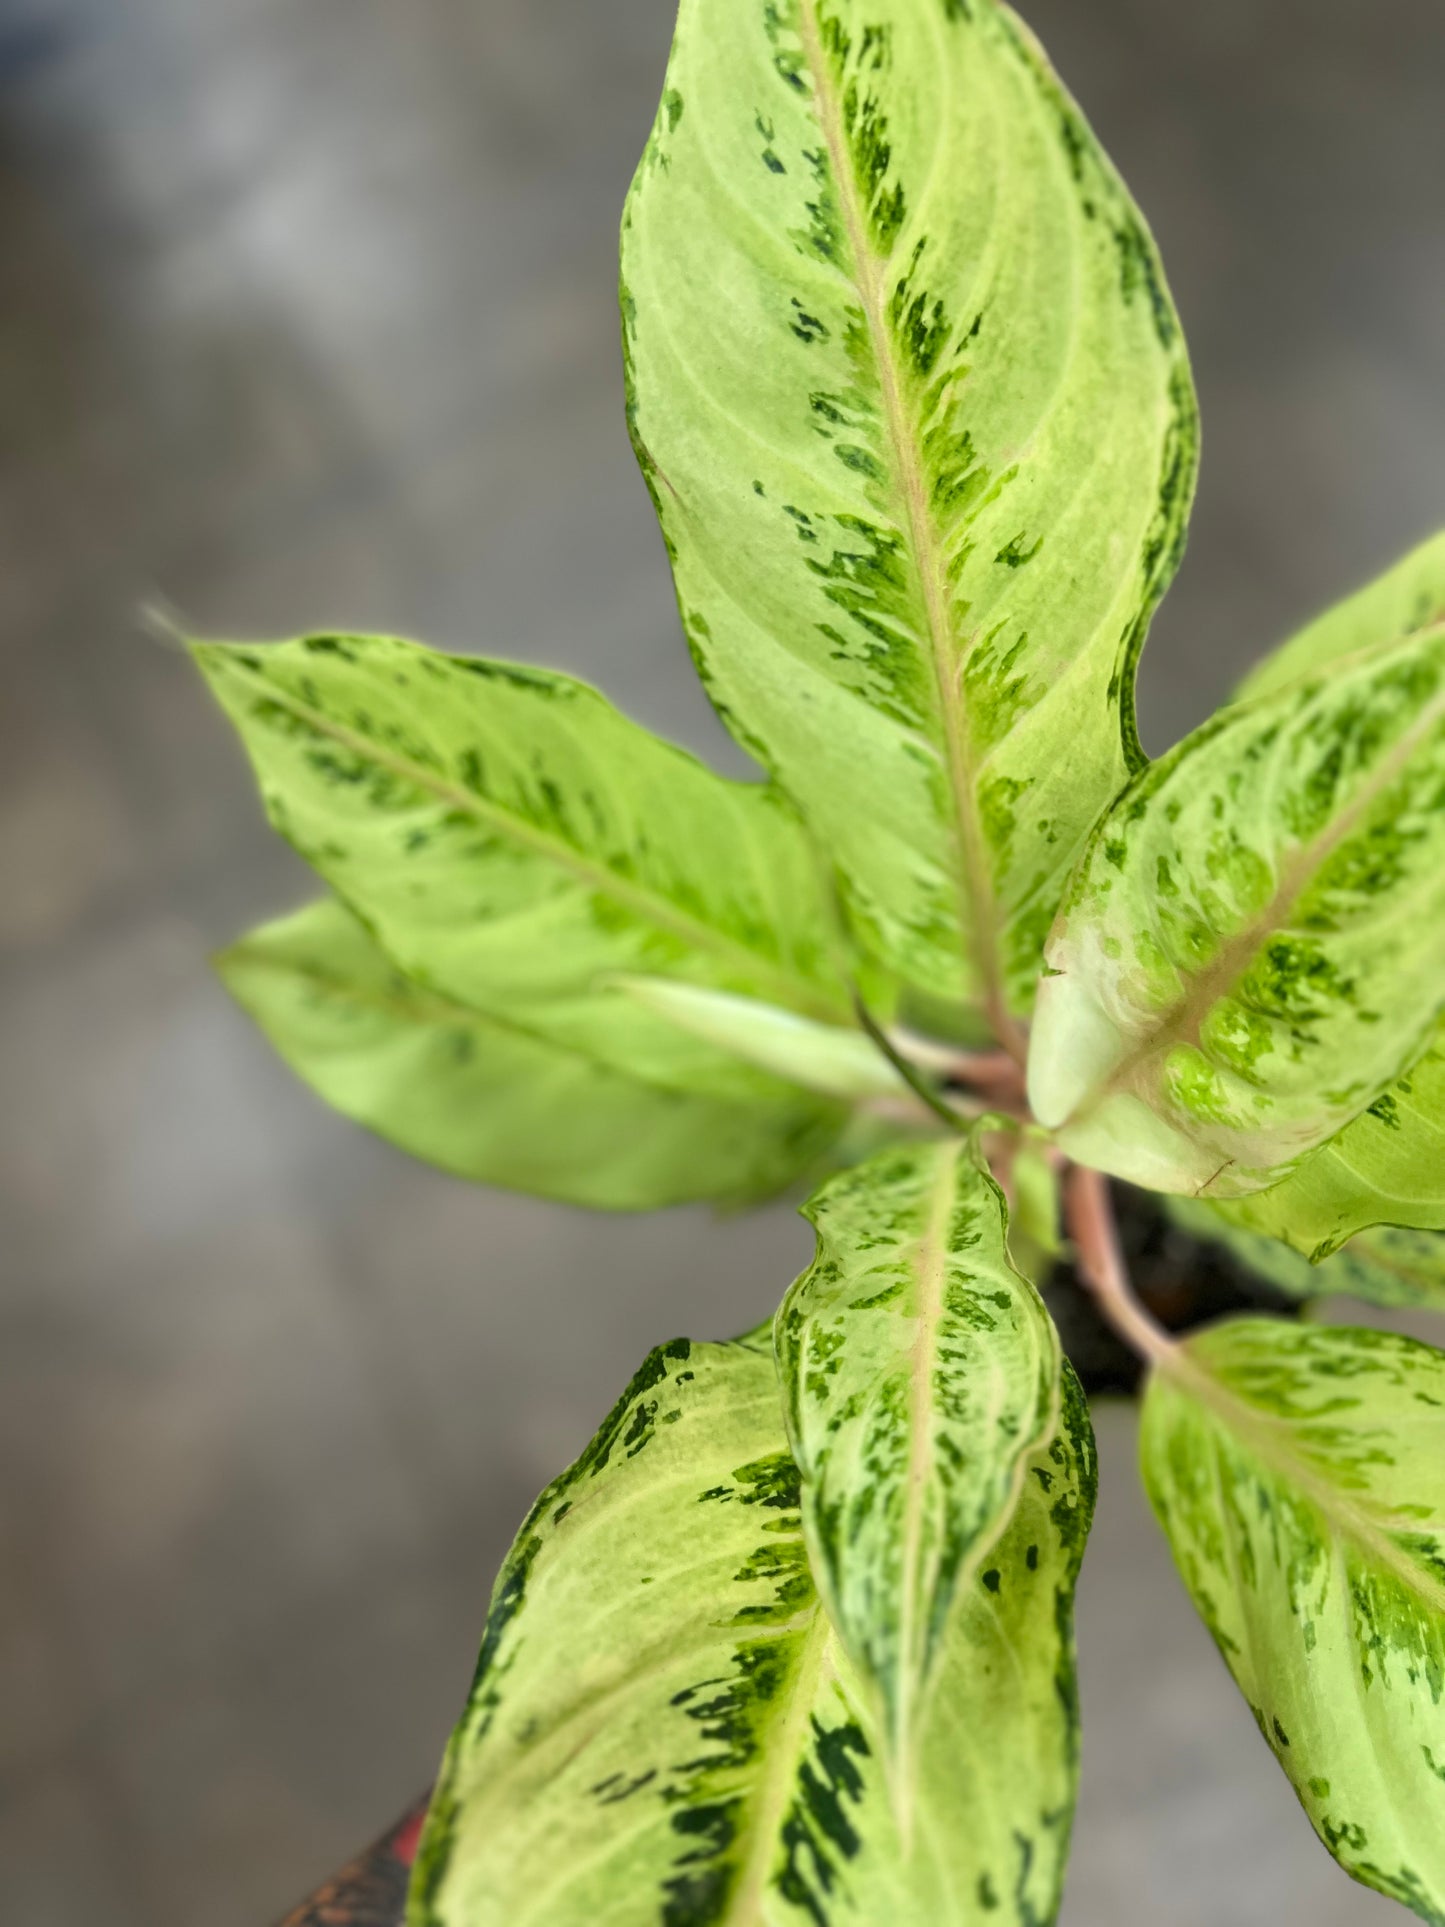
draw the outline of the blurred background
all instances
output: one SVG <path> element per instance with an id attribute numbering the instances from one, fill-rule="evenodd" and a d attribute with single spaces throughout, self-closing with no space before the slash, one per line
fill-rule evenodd
<path id="1" fill-rule="evenodd" d="M 269 637 L 316 625 L 379 628 L 579 669 L 640 719 L 737 767 L 690 675 L 661 547 L 624 435 L 613 281 L 618 210 L 661 85 L 671 0 L 0 0 L 0 1919 L 46 1927 L 264 1927 L 425 1785 L 466 1688 L 494 1566 L 532 1494 L 577 1450 L 647 1346 L 666 1335 L 727 1336 L 766 1313 L 809 1249 L 790 1208 L 720 1225 L 695 1212 L 615 1221 L 471 1189 L 420 1168 L 323 1111 L 270 1055 L 207 973 L 209 950 L 310 891 L 298 865 L 264 827 L 237 749 L 182 659 L 136 637 L 136 609 L 159 597 L 206 633 Z M 1141 711 L 1153 751 L 1204 715 L 1255 651 L 1445 520 L 1445 7 L 1424 0 L 1034 0 L 1028 9 L 1158 231 L 1194 348 L 1207 440 L 1191 553 L 1145 657 Z M 1130 1414 L 1101 1408 L 1106 1487 L 1080 1602 L 1087 1761 L 1066 1927 L 1383 1923 L 1394 1911 L 1342 1879 L 1318 1847 L 1179 1590 L 1133 1482 Z"/>

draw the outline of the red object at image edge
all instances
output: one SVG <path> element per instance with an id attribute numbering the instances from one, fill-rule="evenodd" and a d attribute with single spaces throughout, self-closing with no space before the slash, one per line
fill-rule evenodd
<path id="1" fill-rule="evenodd" d="M 424 1798 L 376 1844 L 353 1861 L 287 1917 L 280 1927 L 402 1927 L 407 1881 L 417 1853 L 428 1800 Z"/>

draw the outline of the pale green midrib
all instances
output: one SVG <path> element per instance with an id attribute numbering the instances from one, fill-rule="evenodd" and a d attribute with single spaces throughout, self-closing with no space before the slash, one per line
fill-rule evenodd
<path id="1" fill-rule="evenodd" d="M 1445 717 L 1445 693 L 1437 696 L 1396 742 L 1338 816 L 1312 842 L 1299 846 L 1283 865 L 1269 903 L 1222 947 L 1208 965 L 1193 978 L 1188 990 L 1114 1068 L 1087 1110 L 1108 1095 L 1131 1086 L 1147 1099 L 1148 1091 L 1140 1088 L 1148 1065 L 1181 1044 L 1197 1043 L 1204 1020 L 1268 938 L 1286 927 L 1287 914 L 1328 858 L 1358 826 L 1358 821 L 1403 772 L 1416 748 Z"/>
<path id="2" fill-rule="evenodd" d="M 781 1820 L 785 1817 L 798 1766 L 804 1754 L 824 1659 L 831 1643 L 831 1625 L 816 1595 L 804 1628 L 801 1616 L 781 1626 L 749 1629 L 748 1639 L 801 1636 L 802 1645 L 794 1673 L 794 1685 L 781 1726 L 781 1738 L 767 1750 L 763 1783 L 765 1798 L 749 1800 L 751 1839 L 740 1880 L 734 1887 L 725 1915 L 719 1916 L 715 1927 L 767 1927 L 766 1892 L 777 1858 Z M 575 1881 L 578 1865 L 569 1861 L 560 1867 L 554 1880 L 530 1891 L 527 1918 L 538 1918 L 537 1909 L 563 1881 Z M 595 1711 L 636 1686 L 651 1668 L 644 1665 L 589 1701 L 589 1711 Z M 498 1804 L 498 1793 L 506 1790 L 493 1781 L 493 1795 L 470 1793 L 467 1807 L 468 1827 L 476 1834 L 478 1814 Z M 608 1839 L 590 1856 L 594 1864 L 615 1849 L 615 1841 Z M 572 1721 L 559 1722 L 546 1739 L 555 1741 Z M 716 1621 L 707 1621 L 706 1630 L 716 1632 Z"/>
<path id="3" fill-rule="evenodd" d="M 617 1838 L 605 1833 L 598 1841 L 593 1852 L 579 1860 L 574 1854 L 553 1856 L 554 1873 L 550 1880 L 529 1882 L 527 1891 L 526 1912 L 517 1919 L 545 1923 L 556 1920 L 548 1906 L 559 1887 L 578 1885 L 580 1874 L 610 1859 L 617 1852 Z M 716 1927 L 769 1927 L 765 1916 L 760 1908 L 745 1920 L 731 1911 L 717 1920 Z M 473 1797 L 468 1804 L 467 1816 L 470 1829 L 476 1833 L 476 1814 L 482 1804 Z M 635 1867 L 631 1873 L 632 1882 L 637 1883 Z M 807 1638 L 816 1630 L 810 1627 Z"/>
<path id="4" fill-rule="evenodd" d="M 405 756 L 387 749 L 278 687 L 237 658 L 229 658 L 226 668 L 247 678 L 265 700 L 277 703 L 314 731 L 482 823 L 575 876 L 582 883 L 694 947 L 724 956 L 783 996 L 791 1007 L 804 1009 L 825 1021 L 845 1021 L 852 1027 L 852 1014 L 844 999 L 830 1000 L 819 988 L 786 973 L 716 929 L 696 921 L 675 906 L 630 885 L 605 865 L 591 862 L 576 849 L 553 838 L 496 805 Z"/>
<path id="5" fill-rule="evenodd" d="M 930 1195 L 928 1215 L 915 1259 L 917 1299 L 915 1336 L 909 1359 L 909 1452 L 906 1477 L 901 1568 L 902 1580 L 898 1650 L 899 1677 L 891 1683 L 892 1773 L 903 1832 L 908 1837 L 907 1808 L 911 1802 L 911 1758 L 913 1699 L 923 1686 L 924 1662 L 919 1594 L 924 1505 L 933 1466 L 933 1387 L 943 1310 L 948 1229 L 957 1192 L 959 1152 L 945 1145 L 935 1153 L 938 1165 Z"/>
<path id="6" fill-rule="evenodd" d="M 1001 1042 L 1015 1035 L 1000 952 L 998 912 L 976 800 L 976 784 L 959 697 L 960 666 L 951 669 L 947 654 L 950 626 L 939 558 L 901 394 L 881 296 L 880 275 L 887 264 L 873 252 L 822 47 L 817 18 L 817 0 L 798 0 L 799 29 L 813 84 L 819 120 L 829 152 L 830 166 L 856 269 L 855 286 L 862 305 L 879 379 L 887 434 L 893 456 L 894 483 L 904 506 L 928 632 L 928 649 L 938 695 L 957 830 L 958 871 L 954 884 L 960 900 L 960 924 L 975 946 L 977 956 L 964 960 L 978 964 L 990 1020 Z"/>
<path id="7" fill-rule="evenodd" d="M 750 1839 L 741 1874 L 717 1927 L 766 1927 L 765 1897 L 777 1860 L 781 1822 L 786 1815 L 801 1759 L 806 1751 L 824 1662 L 833 1636 L 829 1618 L 815 1592 L 811 1624 L 805 1632 L 781 1726 L 768 1754 L 761 1786 L 750 1808 Z"/>
<path id="8" fill-rule="evenodd" d="M 1175 1346 L 1156 1362 L 1156 1369 L 1207 1412 L 1212 1419 L 1242 1439 L 1281 1482 L 1302 1491 L 1316 1511 L 1381 1565 L 1445 1619 L 1445 1586 L 1407 1558 L 1386 1528 L 1381 1526 L 1286 1445 L 1275 1444 L 1273 1435 L 1293 1422 L 1264 1412 L 1233 1393 L 1184 1347 Z"/>
<path id="9" fill-rule="evenodd" d="M 565 1741 L 574 1752 L 581 1749 L 573 1734 L 579 1722 L 587 1722 L 591 1733 L 601 1730 L 606 1709 L 634 1694 L 659 1668 L 674 1659 L 688 1658 L 720 1632 L 715 1603 L 672 1631 L 667 1638 L 633 1654 L 633 1662 L 621 1677 L 592 1691 L 583 1702 L 570 1704 L 546 1726 L 532 1733 L 518 1750 L 519 1756 L 531 1759 Z M 748 1641 L 759 1644 L 801 1636 L 806 1641 L 812 1638 L 823 1615 L 815 1599 L 814 1605 L 788 1622 L 747 1628 Z M 500 1778 L 493 1782 L 495 1800 L 504 1802 L 507 1788 Z"/>
<path id="10" fill-rule="evenodd" d="M 418 1012 L 405 999 L 358 991 L 322 969 L 249 950 L 244 942 L 221 954 L 218 963 L 222 970 L 234 959 L 249 971 L 260 970 L 293 980 L 299 977 L 314 988 L 360 1008 L 401 1021 L 493 1030 L 516 1038 L 563 1059 L 571 1059 L 622 1084 L 630 1084 L 683 1100 L 735 1107 L 764 1101 L 708 1091 L 687 1091 L 631 1064 L 624 1065 L 585 1048 L 570 1038 L 562 1038 L 521 1022 L 516 1013 L 521 1006 L 510 1006 L 505 1012 L 448 1002 L 420 989 L 416 1001 L 425 1007 Z M 718 1056 L 770 1081 L 800 1100 L 823 1104 L 844 1102 L 798 1085 L 719 1049 Z M 571 1007 L 577 999 L 561 1000 Z"/>

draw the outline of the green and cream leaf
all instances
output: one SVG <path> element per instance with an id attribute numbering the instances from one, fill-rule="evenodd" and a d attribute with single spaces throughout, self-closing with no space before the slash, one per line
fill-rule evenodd
<path id="1" fill-rule="evenodd" d="M 889 1920 L 915 1927 L 1047 1927 L 1057 1913 L 1078 1769 L 1071 1598 L 1094 1499 L 1094 1457 L 1085 1406 L 1068 1376 L 1056 1431 L 1032 1457 L 1015 1517 L 985 1571 L 960 1592 L 920 1739 L 922 1771 L 911 1851 L 905 1854 L 882 1776 L 870 1695 L 848 1660 L 811 1581 L 770 1345 L 758 1337 L 729 1345 L 673 1343 L 652 1354 L 580 1460 L 545 1493 L 524 1525 L 498 1579 L 470 1701 L 452 1739 L 424 1834 L 406 1915 L 410 1927 L 635 1927 L 706 1920 L 714 1927 L 866 1927 Z"/>
<path id="2" fill-rule="evenodd" d="M 1427 1049 L 1380 1097 L 1331 1140 L 1300 1161 L 1287 1177 L 1264 1191 L 1230 1202 L 1230 1216 L 1242 1227 L 1282 1240 L 1312 1259 L 1324 1259 L 1357 1232 L 1378 1226 L 1409 1227 L 1424 1231 L 1445 1229 L 1445 1041 L 1438 1026 Z"/>
<path id="3" fill-rule="evenodd" d="M 732 1097 L 685 1089 L 685 1071 L 658 1083 L 618 1068 L 578 1043 L 590 1026 L 606 1032 L 613 1016 L 607 995 L 573 999 L 565 1008 L 573 1042 L 561 1041 L 559 1025 L 479 1012 L 407 980 L 340 902 L 325 900 L 255 931 L 217 959 L 223 981 L 292 1068 L 332 1107 L 411 1153 L 462 1177 L 598 1208 L 640 1210 L 700 1199 L 731 1205 L 762 1197 L 819 1168 L 846 1121 L 845 1109 L 759 1073 Z"/>
<path id="4" fill-rule="evenodd" d="M 1057 1425 L 1061 1362 L 1057 1334 L 1037 1292 L 1009 1262 L 1005 1200 L 974 1147 L 954 1141 L 900 1147 L 830 1180 L 805 1209 L 819 1235 L 815 1261 L 792 1287 L 775 1320 L 775 1340 L 793 1450 L 803 1476 L 803 1515 L 813 1569 L 846 1648 L 879 1697 L 896 1800 L 905 1817 L 914 1795 L 914 1748 L 936 1667 L 947 1642 L 955 1599 L 975 1578 L 1018 1505 L 1030 1456 Z"/>
<path id="5" fill-rule="evenodd" d="M 250 752 L 272 823 L 356 912 L 409 978 L 475 1009 L 506 1012 L 587 996 L 618 975 L 657 976 L 759 999 L 850 1028 L 855 1024 L 824 885 L 814 852 L 790 808 L 774 790 L 725 780 L 624 717 L 592 688 L 561 673 L 439 653 L 392 637 L 317 636 L 273 646 L 196 645 L 193 654 Z M 665 1075 L 680 1059 L 675 1029 L 634 999 L 617 998 L 613 1035 L 591 1041 L 622 1069 L 647 1068 L 655 1045 Z M 711 1061 L 726 1085 L 726 1054 L 698 1047 L 688 1083 Z"/>
<path id="6" fill-rule="evenodd" d="M 1081 1161 L 1156 1189 L 1230 1198 L 1266 1190 L 1382 1100 L 1431 1042 L 1444 993 L 1431 933 L 1445 916 L 1445 630 L 1435 630 L 1354 657 L 1256 702 L 1225 711 L 1142 775 L 1102 820 L 1051 937 L 1030 1048 L 1029 1093 L 1036 1116 Z"/>
<path id="7" fill-rule="evenodd" d="M 1144 221 L 1026 27 L 993 0 L 921 5 L 916 0 L 683 0 L 661 108 L 623 217 L 622 298 L 632 432 L 672 556 L 683 622 L 699 669 L 725 722 L 800 803 L 836 864 L 850 914 L 872 949 L 921 994 L 990 1008 L 997 1024 L 1030 1005 L 1042 945 L 1064 881 L 1094 818 L 1140 761 L 1133 711 L 1133 671 L 1148 620 L 1180 557 L 1195 471 L 1196 412 L 1180 328 Z"/>
<path id="8" fill-rule="evenodd" d="M 1141 1445 L 1144 1479 L 1186 1585 L 1270 1745 L 1325 1845 L 1351 1876 L 1404 1904 L 1435 1927 L 1445 1920 L 1445 1542 L 1445 1354 L 1395 1334 L 1249 1319 L 1218 1326 L 1195 1338 L 1156 1373 L 1145 1398 Z"/>

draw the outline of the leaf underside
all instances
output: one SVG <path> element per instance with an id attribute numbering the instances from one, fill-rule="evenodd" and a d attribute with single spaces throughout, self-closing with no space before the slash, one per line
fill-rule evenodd
<path id="1" fill-rule="evenodd" d="M 1168 1214 L 1192 1237 L 1223 1244 L 1243 1264 L 1290 1296 L 1303 1300 L 1345 1294 L 1379 1306 L 1445 1312 L 1445 1236 L 1429 1231 L 1384 1225 L 1360 1232 L 1338 1251 L 1316 1263 L 1274 1237 L 1248 1229 L 1246 1222 L 1235 1221 L 1239 1206 L 1213 1204 L 1206 1200 L 1167 1198 Z"/>
<path id="2" fill-rule="evenodd" d="M 832 1631 L 811 1582 L 769 1345 L 762 1337 L 727 1345 L 673 1343 L 652 1354 L 582 1458 L 545 1493 L 521 1531 L 498 1581 L 470 1703 L 453 1737 L 422 1843 L 407 1914 L 409 1927 L 611 1927 L 909 1922 L 911 1927 L 1032 1927 L 1054 1920 L 1074 1794 L 1077 1742 L 1071 1624 L 1072 1590 L 1092 1505 L 1094 1460 L 1085 1407 L 1069 1379 L 1059 1432 L 1033 1457 L 1014 1523 L 982 1574 L 959 1599 L 930 1705 L 911 1855 L 904 1857 L 884 1784 L 869 1697 Z"/>
<path id="3" fill-rule="evenodd" d="M 1392 1333 L 1247 1320 L 1216 1327 L 1189 1342 L 1182 1365 L 1157 1374 L 1145 1397 L 1141 1449 L 1146 1486 L 1192 1597 L 1322 1840 L 1347 1872 L 1439 1927 L 1445 1922 L 1445 1370 L 1445 1354 Z"/>
<path id="4" fill-rule="evenodd" d="M 786 1297 L 775 1320 L 775 1341 L 794 1454 L 803 1475 L 803 1520 L 815 1574 L 847 1650 L 880 1697 L 896 1798 L 905 1809 L 912 1785 L 912 1747 L 956 1595 L 977 1575 L 1017 1504 L 1030 1456 L 1056 1427 L 1061 1364 L 1057 1335 L 1037 1291 L 1009 1263 L 1004 1199 L 972 1146 L 954 1142 L 893 1149 L 829 1181 L 805 1210 L 818 1232 L 817 1257 Z"/>
<path id="5" fill-rule="evenodd" d="M 699 671 L 726 724 L 798 801 L 836 863 L 846 904 L 867 945 L 919 993 L 948 1004 L 1025 1011 L 1061 886 L 1095 815 L 1140 759 L 1133 719 L 1134 660 L 1181 551 L 1195 469 L 1196 412 L 1180 330 L 1145 223 L 1026 28 L 993 0 L 682 0 L 663 102 L 623 217 L 622 300 L 632 433 L 672 557 L 682 619 Z"/>

